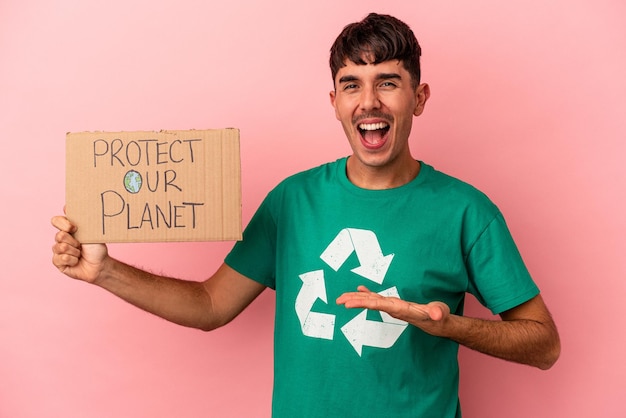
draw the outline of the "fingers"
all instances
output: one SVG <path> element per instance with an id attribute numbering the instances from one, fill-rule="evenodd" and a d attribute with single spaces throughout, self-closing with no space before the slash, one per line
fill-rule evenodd
<path id="1" fill-rule="evenodd" d="M 56 254 L 68 254 L 74 256 L 80 256 L 80 249 L 81 245 L 73 236 L 63 231 L 58 231 L 55 236 L 55 243 L 53 246 L 53 252 Z"/>
<path id="2" fill-rule="evenodd" d="M 55 236 L 55 243 L 52 248 L 53 254 L 52 262 L 58 269 L 63 271 L 67 267 L 71 267 L 77 264 L 81 254 L 80 245 L 71 235 L 63 231 L 59 231 Z"/>
<path id="3" fill-rule="evenodd" d="M 341 295 L 336 301 L 337 304 L 344 304 L 348 308 L 358 307 L 362 307 L 360 303 L 364 303 L 366 300 L 370 300 L 378 298 L 382 298 L 382 296 L 372 292 L 364 286 L 360 285 L 357 289 L 357 292 L 348 292 Z"/>
<path id="4" fill-rule="evenodd" d="M 395 297 L 387 297 L 371 291 L 362 285 L 357 288 L 357 292 L 348 292 L 341 295 L 336 301 L 337 304 L 342 304 L 347 308 L 363 308 L 384 311 L 392 315 L 399 313 L 401 310 L 406 309 L 407 302 Z"/>
<path id="5" fill-rule="evenodd" d="M 384 296 L 371 291 L 364 286 L 359 286 L 356 292 L 348 292 L 341 295 L 337 300 L 337 304 L 342 304 L 347 308 L 361 308 L 381 311 L 385 312 L 394 317 L 416 324 L 425 321 L 432 321 L 436 322 L 444 320 L 450 313 L 447 305 L 441 302 L 431 302 L 427 304 L 420 304 L 403 300 L 399 298 L 390 296 Z"/>
<path id="6" fill-rule="evenodd" d="M 71 234 L 76 231 L 76 226 L 71 223 L 65 216 L 54 216 L 51 220 L 52 225 L 59 230 L 55 235 L 55 242 L 52 248 L 53 253 L 52 262 L 59 270 L 63 271 L 68 267 L 72 267 L 77 264 L 81 254 L 80 244 Z"/>
<path id="7" fill-rule="evenodd" d="M 54 251 L 60 253 L 71 252 L 74 256 L 76 252 L 80 253 L 80 242 L 74 238 L 74 236 L 70 234 L 77 229 L 63 217 L 57 217 L 60 218 L 57 222 L 59 230 L 55 235 L 55 244 L 53 248 Z"/>
<path id="8" fill-rule="evenodd" d="M 71 234 L 75 232 L 76 232 L 76 226 L 69 221 L 65 216 L 54 216 L 51 220 L 52 225 L 56 228 L 61 231 L 64 231 Z"/>

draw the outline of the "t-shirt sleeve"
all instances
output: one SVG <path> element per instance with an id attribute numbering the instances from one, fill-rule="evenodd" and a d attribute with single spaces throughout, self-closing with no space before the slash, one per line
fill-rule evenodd
<path id="1" fill-rule="evenodd" d="M 243 232 L 243 236 L 241 241 L 237 242 L 225 259 L 225 263 L 241 274 L 270 288 L 275 289 L 275 265 L 276 243 L 276 222 L 272 215 L 270 208 L 270 196 L 268 196 L 260 206 Z"/>
<path id="2" fill-rule="evenodd" d="M 502 215 L 497 213 L 472 246 L 467 256 L 466 264 L 468 269 L 470 279 L 469 292 L 473 295 L 495 315 L 522 304 L 539 294 L 539 290 L 527 269 Z"/>

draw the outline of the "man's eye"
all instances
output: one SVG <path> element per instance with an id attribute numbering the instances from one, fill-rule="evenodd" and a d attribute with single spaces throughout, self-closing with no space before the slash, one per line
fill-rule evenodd
<path id="1" fill-rule="evenodd" d="M 357 85 L 353 83 L 349 84 L 345 84 L 343 89 L 345 90 L 349 90 L 357 88 Z"/>
<path id="2" fill-rule="evenodd" d="M 388 81 L 387 82 L 383 82 L 381 85 L 381 87 L 386 88 L 393 88 L 397 86 L 392 82 Z"/>

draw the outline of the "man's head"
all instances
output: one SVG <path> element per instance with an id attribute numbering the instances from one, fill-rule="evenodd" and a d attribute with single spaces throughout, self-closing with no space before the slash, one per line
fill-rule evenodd
<path id="1" fill-rule="evenodd" d="M 361 21 L 347 25 L 336 39 L 330 51 L 330 66 L 333 80 L 335 84 L 337 72 L 346 65 L 346 60 L 360 65 L 371 64 L 378 64 L 386 61 L 399 60 L 411 76 L 413 87 L 417 87 L 420 82 L 420 64 L 421 48 L 412 30 L 403 22 L 392 16 L 372 13 Z"/>
<path id="2" fill-rule="evenodd" d="M 397 19 L 390 16 L 371 14 L 362 21 L 346 26 L 332 47 L 330 62 L 334 84 L 334 88 L 329 95 L 336 117 L 341 123 L 353 152 L 347 163 L 347 174 L 351 181 L 360 187 L 373 188 L 385 188 L 398 186 L 413 178 L 419 168 L 419 164 L 411 155 L 408 143 L 414 117 L 421 115 L 430 94 L 429 85 L 420 82 L 420 69 L 419 64 L 420 48 L 414 35 L 408 26 Z"/>

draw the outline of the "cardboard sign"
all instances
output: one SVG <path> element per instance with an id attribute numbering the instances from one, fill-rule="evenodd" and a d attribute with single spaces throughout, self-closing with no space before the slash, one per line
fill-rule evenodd
<path id="1" fill-rule="evenodd" d="M 155 132 L 98 132 L 68 133 L 66 137 L 66 215 L 77 227 L 76 238 L 84 243 L 107 242 L 209 241 L 240 240 L 242 232 L 241 221 L 241 198 L 239 132 L 236 128 L 217 130 L 165 131 Z"/>

